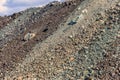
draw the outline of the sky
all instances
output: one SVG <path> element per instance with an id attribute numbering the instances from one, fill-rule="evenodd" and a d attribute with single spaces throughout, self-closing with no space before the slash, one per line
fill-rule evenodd
<path id="1" fill-rule="evenodd" d="M 35 7 L 42 6 L 50 2 L 55 1 L 64 1 L 62 0 L 0 0 L 0 16 L 9 15 L 13 14 L 14 12 L 18 12 L 26 9 L 31 7 Z"/>

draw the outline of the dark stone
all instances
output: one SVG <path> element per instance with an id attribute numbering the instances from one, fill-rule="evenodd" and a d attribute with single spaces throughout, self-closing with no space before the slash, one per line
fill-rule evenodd
<path id="1" fill-rule="evenodd" d="M 93 80 L 89 77 L 85 77 L 85 79 L 83 80 Z"/>
<path id="2" fill-rule="evenodd" d="M 47 32 L 48 30 L 48 28 L 47 28 L 42 31 L 43 32 Z"/>
<path id="3" fill-rule="evenodd" d="M 69 25 L 73 25 L 77 23 L 78 22 L 72 21 L 67 24 Z"/>

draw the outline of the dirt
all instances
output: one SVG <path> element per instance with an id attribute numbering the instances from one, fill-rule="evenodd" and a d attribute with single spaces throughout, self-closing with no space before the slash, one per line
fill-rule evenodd
<path id="1" fill-rule="evenodd" d="M 21 15 L 20 11 L 19 13 L 14 13 L 13 15 L 7 16 L 2 17 L 4 16 L 0 16 L 0 28 L 1 28 L 7 25 L 14 20 L 19 16 Z"/>
<path id="2" fill-rule="evenodd" d="M 105 0 L 88 0 L 80 1 L 76 0 L 74 1 L 70 1 L 60 4 L 61 3 L 56 3 L 56 5 L 49 4 L 41 10 L 40 9 L 41 14 L 41 16 L 39 12 L 33 14 L 26 25 L 26 30 L 19 34 L 14 37 L 11 38 L 12 40 L 6 42 L 6 44 L 1 48 L 0 57 L 0 64 L 1 80 L 57 80 L 119 80 L 120 78 L 120 42 L 120 4 L 119 6 L 120 1 L 118 0 L 111 1 Z M 34 34 L 34 36 L 27 36 L 27 40 L 23 38 L 29 33 L 30 34 Z M 29 23 L 32 22 L 33 20 L 33 23 Z M 38 17 L 39 14 L 39 19 Z M 76 22 L 74 23 L 71 22 Z"/>
<path id="3" fill-rule="evenodd" d="M 44 13 L 43 11 L 42 15 L 43 17 L 37 19 L 37 21 L 34 20 L 35 19 L 37 18 L 38 13 L 35 15 L 31 16 L 30 23 L 32 20 L 36 21 L 33 24 L 29 23 L 25 24 L 29 26 L 25 27 L 27 28 L 27 30 L 19 35 L 20 36 L 16 36 L 14 40 L 13 38 L 12 41 L 8 41 L 5 45 L 4 43 L 4 47 L 1 48 L 0 53 L 0 58 L 1 58 L 0 60 L 1 64 L 0 62 L 1 73 L 2 75 L 0 76 L 4 76 L 5 71 L 8 71 L 14 69 L 15 63 L 20 62 L 26 55 L 27 54 L 31 51 L 32 47 L 39 42 L 43 41 L 45 39 L 50 35 L 57 29 L 57 25 L 64 21 L 65 18 L 67 18 L 67 15 L 71 13 L 77 5 L 78 4 L 77 2 L 81 3 L 79 2 L 81 1 L 77 1 L 74 3 L 76 3 L 74 6 L 73 1 L 69 1 L 71 2 L 68 2 L 56 5 L 48 5 L 42 10 L 47 12 Z M 36 33 L 36 35 L 34 39 L 27 41 L 27 42 L 23 40 L 25 34 L 29 33 L 27 32 L 32 32 Z M 17 32 L 16 30 L 15 32 Z M 49 30 L 46 30 L 47 29 Z M 11 38 L 11 35 L 10 36 Z"/>

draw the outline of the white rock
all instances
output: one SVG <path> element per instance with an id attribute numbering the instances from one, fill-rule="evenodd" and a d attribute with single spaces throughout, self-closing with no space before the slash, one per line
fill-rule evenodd
<path id="1" fill-rule="evenodd" d="M 69 38 L 73 38 L 72 34 L 71 36 L 70 34 Z"/>
<path id="2" fill-rule="evenodd" d="M 81 26 L 84 30 L 85 26 L 84 25 Z"/>
<path id="3" fill-rule="evenodd" d="M 84 15 L 82 14 L 80 14 L 79 17 L 80 21 L 82 19 L 84 19 Z"/>
<path id="4" fill-rule="evenodd" d="M 120 7 L 120 2 L 116 5 Z"/>
<path id="5" fill-rule="evenodd" d="M 119 30 L 117 37 L 120 37 L 120 32 Z"/>
<path id="6" fill-rule="evenodd" d="M 35 37 L 36 34 L 34 33 L 28 33 L 24 36 L 24 40 L 28 41 L 29 40 Z"/>
<path id="7" fill-rule="evenodd" d="M 81 10 L 81 7 L 79 7 L 78 10 Z"/>
<path id="8" fill-rule="evenodd" d="M 82 10 L 82 13 L 87 13 L 88 11 L 89 10 L 86 9 Z"/>

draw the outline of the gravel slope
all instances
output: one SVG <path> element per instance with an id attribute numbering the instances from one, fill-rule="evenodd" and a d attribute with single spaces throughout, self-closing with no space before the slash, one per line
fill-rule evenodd
<path id="1" fill-rule="evenodd" d="M 5 75 L 7 71 L 11 71 L 19 64 L 16 64 L 22 62 L 22 61 L 26 56 L 38 42 L 42 42 L 44 40 L 49 36 L 52 35 L 53 32 L 57 30 L 58 26 L 60 23 L 65 21 L 66 18 L 67 20 L 68 15 L 73 11 L 82 0 L 78 1 L 76 0 L 74 1 L 69 1 L 62 3 L 57 2 L 53 3 L 51 3 L 47 5 L 42 8 L 32 8 L 25 10 L 27 11 L 20 12 L 23 13 L 19 16 L 8 25 L 0 29 L 0 69 L 0 78 L 2 79 Z"/>
<path id="2" fill-rule="evenodd" d="M 26 17 L 31 18 L 36 22 L 34 22 L 28 26 L 24 26 L 27 27 L 26 31 L 16 37 L 11 37 L 11 40 L 8 42 L 6 41 L 8 44 L 3 47 L 0 53 L 1 60 L 0 61 L 1 80 L 119 80 L 120 78 L 120 0 L 85 0 L 81 3 L 80 1 L 76 0 L 75 1 L 63 3 L 61 5 L 58 3 L 54 6 L 50 4 L 45 7 L 45 8 L 40 10 L 46 11 L 40 15 L 38 11 L 38 13 L 30 13 L 29 12 L 29 10 L 25 12 L 30 14 L 30 15 L 34 14 L 34 16 L 26 16 Z M 30 36 L 33 35 L 30 39 L 24 39 L 25 34 Z M 5 30 L 8 30 L 6 26 L 5 29 L 2 29 L 1 30 L 2 34 L 7 33 Z M 23 23 L 24 21 L 26 24 L 25 20 L 24 15 L 19 17 L 24 17 Z M 8 40 L 6 37 L 3 39 L 2 37 L 0 38 L 4 40 L 5 39 Z M 31 9 L 30 8 L 30 12 L 35 12 L 31 10 L 33 9 Z M 17 31 L 15 30 L 13 34 L 14 34 Z M 43 18 L 40 17 L 42 14 Z M 56 8 L 56 5 L 60 5 L 58 6 Z M 40 8 L 34 10 L 36 10 L 36 11 Z M 53 6 L 50 8 L 48 7 Z M 39 18 L 37 17 L 39 15 Z M 37 20 L 36 17 L 38 18 Z"/>
<path id="3" fill-rule="evenodd" d="M 119 75 L 120 69 L 120 41 L 120 10 L 120 4 L 119 6 L 120 1 L 118 0 L 109 1 L 107 0 L 84 0 L 75 10 L 75 11 L 70 14 L 68 19 L 63 23 L 60 24 L 58 30 L 54 32 L 54 33 L 41 43 L 41 42 L 35 45 L 32 50 L 21 63 L 18 64 L 12 71 L 8 71 L 5 75 L 5 79 L 11 80 L 15 79 L 22 80 L 29 80 L 27 79 L 34 80 L 119 80 L 120 78 L 120 73 Z M 71 20 L 75 21 L 77 17 L 78 18 L 77 23 L 69 25 L 71 21 Z"/>

